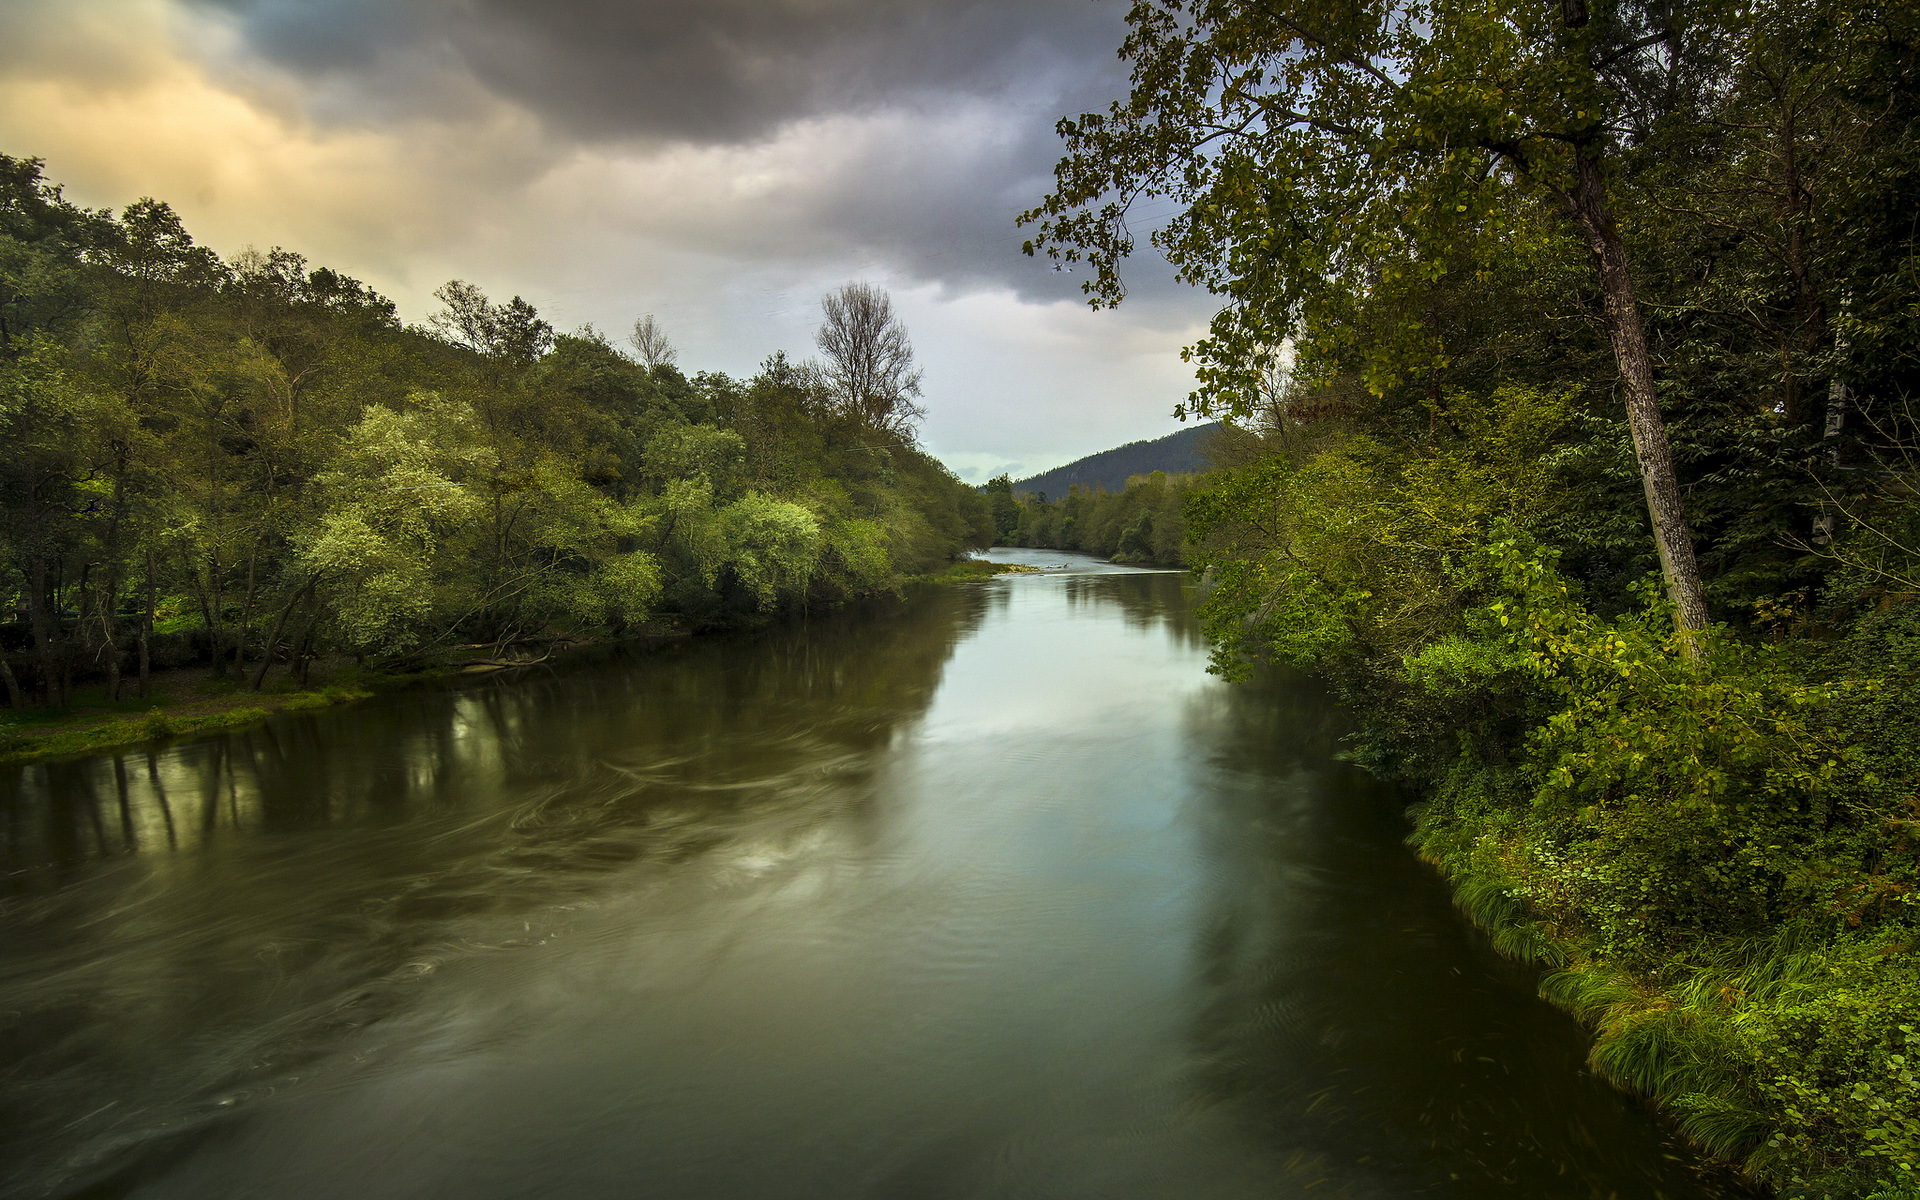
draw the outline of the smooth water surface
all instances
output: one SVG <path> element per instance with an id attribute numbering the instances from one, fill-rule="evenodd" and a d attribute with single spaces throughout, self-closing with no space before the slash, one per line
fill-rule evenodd
<path id="1" fill-rule="evenodd" d="M 1406 849 L 1396 798 L 1332 757 L 1337 729 L 1323 697 L 1301 682 L 1229 687 L 1207 676 L 1183 575 L 1113 569 L 1071 555 L 1024 552 L 1050 571 L 922 592 L 902 603 L 465 689 L 422 689 L 245 732 L 0 775 L 0 1192 L 26 1197 L 518 1198 L 1262 1198 L 1691 1198 L 1717 1195 L 1641 1109 L 1583 1072 L 1580 1031 L 1533 996 L 1529 973 L 1493 958 Z"/>

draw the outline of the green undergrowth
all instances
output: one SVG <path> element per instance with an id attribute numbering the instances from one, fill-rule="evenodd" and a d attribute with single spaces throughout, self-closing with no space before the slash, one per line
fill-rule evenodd
<path id="1" fill-rule="evenodd" d="M 246 727 L 277 713 L 314 710 L 369 698 L 380 687 L 393 685 L 388 677 L 370 675 L 308 691 L 262 694 L 242 692 L 156 703 L 152 700 L 131 700 L 64 711 L 24 713 L 27 720 L 0 715 L 0 763 L 16 763 L 82 755 L 122 746 Z"/>
<path id="2" fill-rule="evenodd" d="M 1772 638 L 1719 625 L 1684 643 L 1651 579 L 1595 604 L 1548 546 L 1498 517 L 1443 526 L 1439 504 L 1360 504 L 1354 461 L 1325 456 L 1300 472 L 1270 463 L 1222 479 L 1190 510 L 1203 536 L 1213 535 L 1203 615 L 1223 674 L 1237 677 L 1265 656 L 1315 668 L 1333 679 L 1363 722 L 1349 756 L 1419 789 L 1411 844 L 1450 879 L 1459 904 L 1505 954 L 1541 966 L 1543 994 L 1592 1028 L 1594 1070 L 1657 1101 L 1693 1141 L 1791 1200 L 1920 1200 L 1920 602 L 1902 596 L 1799 612 L 1797 636 Z M 1275 554 L 1268 531 L 1241 516 L 1277 504 L 1301 519 Z M 1463 470 L 1443 477 L 1457 495 Z"/>
<path id="3" fill-rule="evenodd" d="M 1477 584 L 1487 603 L 1468 611 L 1464 630 L 1405 658 L 1393 688 L 1394 736 L 1375 735 L 1375 752 L 1405 754 L 1404 766 L 1432 784 L 1410 841 L 1451 879 L 1458 902 L 1504 953 L 1545 967 L 1541 991 L 1593 1029 L 1592 1067 L 1606 1079 L 1659 1100 L 1693 1141 L 1792 1198 L 1920 1197 L 1920 875 L 1912 835 L 1920 829 L 1910 715 L 1920 703 L 1920 614 L 1907 609 L 1868 616 L 1843 642 L 1795 653 L 1711 633 L 1697 662 L 1687 659 L 1659 602 L 1607 620 L 1581 605 L 1545 556 L 1512 542 L 1493 546 Z M 1441 718 L 1470 697 L 1485 716 Z M 1419 745 L 1407 728 L 1451 734 Z"/>

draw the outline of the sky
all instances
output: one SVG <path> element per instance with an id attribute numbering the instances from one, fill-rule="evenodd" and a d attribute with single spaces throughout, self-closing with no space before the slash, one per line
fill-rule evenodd
<path id="1" fill-rule="evenodd" d="M 773 350 L 810 358 L 822 294 L 853 279 L 885 286 L 905 319 L 925 374 L 923 443 L 966 480 L 1029 475 L 1111 446 L 1178 430 L 1172 411 L 1193 385 L 1178 349 L 1196 339 L 1215 305 L 1152 258 L 1129 270 L 1130 297 L 1118 310 L 1089 310 L 1074 278 L 1022 254 L 1014 217 L 1049 190 L 1059 117 L 1101 107 L 1123 93 L 1122 0 L 5 0 L 0 5 L 0 153 L 40 159 L 73 201 L 114 209 L 145 195 L 171 202 L 198 239 L 224 254 L 279 245 L 367 281 L 417 323 L 436 310 L 432 290 L 453 277 L 475 282 L 498 300 L 522 294 L 561 330 L 589 323 L 619 339 L 642 313 L 654 313 L 680 351 L 681 367 L 750 375 Z"/>

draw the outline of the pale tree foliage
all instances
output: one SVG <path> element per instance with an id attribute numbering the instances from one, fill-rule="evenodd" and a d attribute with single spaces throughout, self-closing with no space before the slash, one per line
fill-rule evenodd
<path id="1" fill-rule="evenodd" d="M 308 574 L 328 581 L 337 625 L 350 644 L 375 650 L 403 644 L 449 602 L 445 581 L 460 553 L 452 533 L 473 523 L 485 507 L 483 498 L 464 483 L 485 460 L 481 431 L 469 407 L 431 394 L 417 394 L 408 412 L 373 407 L 349 432 L 336 465 L 317 479 L 325 501 L 315 524 L 299 540 L 301 565 Z"/>
<path id="2" fill-rule="evenodd" d="M 326 589 L 341 638 L 362 651 L 395 651 L 432 642 L 478 611 L 497 608 L 529 623 L 603 622 L 617 626 L 641 623 L 650 614 L 663 586 L 659 565 L 647 552 L 606 553 L 610 540 L 643 536 L 651 527 L 651 514 L 613 502 L 547 455 L 515 480 L 513 522 L 518 537 L 499 554 L 482 553 L 502 477 L 497 453 L 472 405 L 434 393 L 414 393 L 404 411 L 373 407 L 348 433 L 335 465 L 318 478 L 321 503 L 313 521 L 296 539 L 304 575 Z M 546 569 L 554 554 L 592 563 L 578 575 Z"/>
<path id="3" fill-rule="evenodd" d="M 822 301 L 823 323 L 815 335 L 817 344 L 826 357 L 825 374 L 836 399 L 846 410 L 871 426 L 907 435 L 925 411 L 912 400 L 920 393 L 921 372 L 915 367 L 912 347 L 905 326 L 896 313 L 886 290 L 865 282 L 852 282 L 828 294 Z"/>
<path id="4" fill-rule="evenodd" d="M 849 519 L 834 522 L 824 528 L 822 538 L 822 556 L 830 561 L 858 587 L 879 587 L 893 572 L 893 558 L 886 545 L 886 531 L 879 522 L 862 519 Z"/>
<path id="5" fill-rule="evenodd" d="M 656 502 L 660 546 L 672 548 L 706 586 L 712 586 L 728 557 L 729 545 L 725 522 L 715 498 L 731 491 L 745 460 L 745 442 L 738 434 L 706 425 L 673 425 L 662 430 L 646 443 L 641 462 L 646 473 L 662 482 Z"/>
<path id="6" fill-rule="evenodd" d="M 704 476 L 668 479 L 654 504 L 661 518 L 659 544 L 676 552 L 704 586 L 712 587 L 727 559 L 728 543 L 724 521 L 716 504 L 712 481 Z"/>
<path id="7" fill-rule="evenodd" d="M 653 314 L 649 313 L 637 318 L 628 339 L 640 361 L 650 368 L 673 365 L 677 359 L 677 352 L 664 330 Z"/>
<path id="8" fill-rule="evenodd" d="M 819 560 L 821 531 L 818 519 L 804 506 L 756 492 L 749 492 L 724 510 L 724 523 L 730 546 L 729 564 L 742 584 L 754 594 L 761 610 L 773 609 L 781 592 L 803 592 Z"/>
<path id="9" fill-rule="evenodd" d="M 650 617 L 663 588 L 663 575 L 656 557 L 644 551 L 635 551 L 609 559 L 591 578 L 585 596 L 589 602 L 583 615 L 620 627 L 639 625 Z"/>

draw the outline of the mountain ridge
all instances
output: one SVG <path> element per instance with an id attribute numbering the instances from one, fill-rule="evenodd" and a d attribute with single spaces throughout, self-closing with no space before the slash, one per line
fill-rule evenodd
<path id="1" fill-rule="evenodd" d="M 1014 493 L 1039 493 L 1054 501 L 1067 495 L 1074 485 L 1113 491 L 1123 490 L 1128 477 L 1160 470 L 1174 475 L 1206 469 L 1205 448 L 1210 436 L 1222 427 L 1218 421 L 1183 429 L 1156 439 L 1137 440 L 1075 460 L 1062 466 L 1013 482 Z"/>

